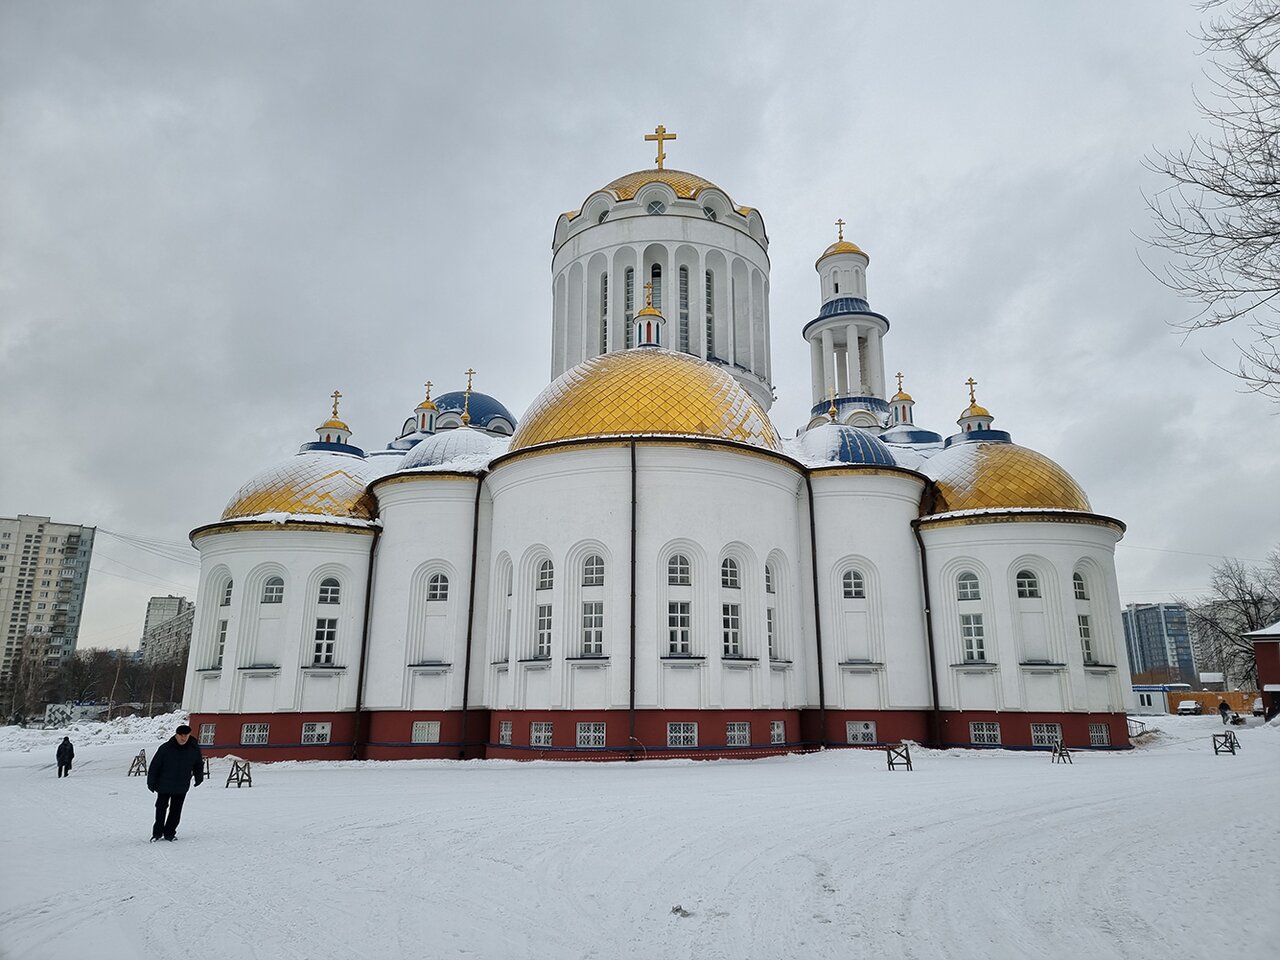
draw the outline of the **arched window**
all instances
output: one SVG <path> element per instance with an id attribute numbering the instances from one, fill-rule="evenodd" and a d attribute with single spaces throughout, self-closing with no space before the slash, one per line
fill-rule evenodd
<path id="1" fill-rule="evenodd" d="M 448 601 L 449 581 L 447 576 L 440 573 L 433 574 L 428 578 L 427 591 L 427 601 Z"/>
<path id="2" fill-rule="evenodd" d="M 320 584 L 318 602 L 322 604 L 336 604 L 340 603 L 340 585 L 337 579 L 331 577 L 323 580 Z"/>
<path id="3" fill-rule="evenodd" d="M 232 597 L 233 587 L 233 581 L 229 579 L 226 583 L 223 590 L 220 606 L 230 606 Z"/>
<path id="4" fill-rule="evenodd" d="M 662 310 L 662 281 L 663 277 L 661 264 L 653 263 L 650 269 L 650 281 L 652 284 L 652 292 L 653 306 L 660 311 Z"/>
<path id="5" fill-rule="evenodd" d="M 833 292 L 838 295 L 839 292 L 839 284 L 837 275 L 833 272 L 832 278 L 833 280 Z"/>
<path id="6" fill-rule="evenodd" d="M 771 565 L 766 565 L 765 570 L 765 590 L 767 594 L 772 594 L 776 593 L 776 589 L 773 569 Z"/>
<path id="7" fill-rule="evenodd" d="M 608 352 L 608 273 L 602 273 L 599 280 L 600 292 L 599 316 L 600 332 L 600 354 Z"/>
<path id="8" fill-rule="evenodd" d="M 1024 569 L 1018 572 L 1016 578 L 1016 589 L 1018 598 L 1023 599 L 1041 598 L 1037 575 L 1030 570 Z"/>
<path id="9" fill-rule="evenodd" d="M 625 347 L 629 349 L 635 345 L 633 323 L 635 307 L 635 271 L 633 267 L 627 267 L 624 272 L 624 311 Z"/>
<path id="10" fill-rule="evenodd" d="M 1089 600 L 1085 578 L 1078 572 L 1073 575 L 1073 582 L 1075 599 L 1080 600 Z"/>
<path id="11" fill-rule="evenodd" d="M 553 588 L 554 576 L 553 563 L 548 559 L 541 562 L 538 568 L 537 574 L 536 585 L 536 590 L 548 590 Z"/>
<path id="12" fill-rule="evenodd" d="M 690 353 L 689 318 L 689 271 L 687 266 L 681 266 L 678 271 L 678 304 L 679 308 L 678 331 L 678 348 L 680 352 Z"/>
<path id="13" fill-rule="evenodd" d="M 284 590 L 284 582 L 282 578 L 278 576 L 274 576 L 267 579 L 264 585 L 263 593 L 261 602 L 265 604 L 278 604 L 283 602 Z"/>
<path id="14" fill-rule="evenodd" d="M 957 578 L 957 599 L 962 600 L 980 600 L 980 590 L 978 577 L 974 573 L 967 571 L 960 574 Z"/>
<path id="15" fill-rule="evenodd" d="M 864 575 L 858 571 L 850 570 L 843 574 L 843 598 L 848 599 L 865 599 L 866 594 Z"/>
<path id="16" fill-rule="evenodd" d="M 714 284 L 713 273 L 709 268 L 705 273 L 704 293 L 705 313 L 705 356 L 710 358 L 715 356 L 714 341 Z"/>
<path id="17" fill-rule="evenodd" d="M 721 569 L 721 583 L 723 588 L 734 589 L 740 588 L 740 581 L 739 568 L 737 562 L 731 558 L 727 558 L 722 562 Z"/>
<path id="18" fill-rule="evenodd" d="M 689 558 L 682 554 L 675 554 L 668 560 L 668 585 L 687 586 L 691 584 L 691 568 Z"/>
<path id="19" fill-rule="evenodd" d="M 603 558 L 598 555 L 591 555 L 584 561 L 582 586 L 603 586 L 605 570 Z"/>

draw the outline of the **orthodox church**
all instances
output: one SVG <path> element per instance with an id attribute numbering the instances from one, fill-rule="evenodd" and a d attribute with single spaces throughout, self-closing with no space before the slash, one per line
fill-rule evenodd
<path id="1" fill-rule="evenodd" d="M 334 391 L 331 413 L 296 455 L 253 476 L 233 496 L 220 518 L 191 532 L 202 563 L 186 688 L 191 721 L 207 751 L 270 759 L 474 757 L 624 759 L 670 756 L 751 756 L 824 746 L 897 742 L 1010 748 L 1127 747 L 1127 676 L 1114 559 L 1123 523 L 1094 512 L 1083 490 L 1062 467 L 999 430 L 968 381 L 968 402 L 949 437 L 920 426 L 901 376 L 889 394 L 882 347 L 891 325 L 868 301 L 868 255 L 842 233 L 816 260 L 820 306 L 800 331 L 811 347 L 812 411 L 786 441 L 769 418 L 772 393 L 769 241 L 761 214 L 702 177 L 665 166 L 668 132 L 656 128 L 657 166 L 617 177 L 556 220 L 552 245 L 551 382 L 519 418 L 467 380 L 466 390 L 422 398 L 382 450 L 356 447 Z"/>

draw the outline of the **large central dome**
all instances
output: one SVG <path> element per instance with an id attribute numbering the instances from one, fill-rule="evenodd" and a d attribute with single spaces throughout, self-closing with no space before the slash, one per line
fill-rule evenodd
<path id="1" fill-rule="evenodd" d="M 625 200 L 633 198 L 638 190 L 647 183 L 656 182 L 664 183 L 671 187 L 681 199 L 695 199 L 703 189 L 721 189 L 715 184 L 693 173 L 672 169 L 656 169 L 650 168 L 629 173 L 614 180 L 601 189 L 613 193 L 618 200 Z"/>
<path id="2" fill-rule="evenodd" d="M 779 451 L 782 443 L 766 412 L 734 378 L 718 366 L 691 355 L 648 346 L 597 356 L 568 370 L 549 385 L 531 405 L 513 438 L 510 450 L 514 451 L 556 441 L 597 437 L 655 435 L 720 438 Z"/>

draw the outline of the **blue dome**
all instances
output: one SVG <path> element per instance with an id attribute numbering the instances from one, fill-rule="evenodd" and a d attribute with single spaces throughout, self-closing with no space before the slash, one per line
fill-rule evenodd
<path id="1" fill-rule="evenodd" d="M 834 402 L 837 408 L 838 416 L 843 416 L 848 409 L 861 408 L 882 415 L 887 414 L 889 410 L 888 402 L 880 398 L 871 396 L 858 396 L 854 397 L 834 397 Z M 825 416 L 830 408 L 832 401 L 828 400 L 812 406 L 810 416 Z"/>
<path id="2" fill-rule="evenodd" d="M 900 423 L 886 430 L 880 434 L 880 439 L 887 443 L 904 445 L 941 443 L 943 438 L 938 433 L 918 427 L 913 424 Z"/>
<path id="3" fill-rule="evenodd" d="M 467 408 L 470 416 L 472 425 L 487 429 L 494 418 L 502 418 L 514 429 L 518 422 L 504 405 L 491 396 L 473 391 Z M 464 408 L 465 392 L 459 391 L 444 394 L 433 399 L 440 413 L 451 412 L 461 414 Z"/>
<path id="4" fill-rule="evenodd" d="M 870 308 L 868 301 L 859 297 L 837 297 L 821 305 L 819 316 L 810 321 L 806 324 L 802 333 L 808 330 L 812 325 L 835 316 L 854 315 L 864 315 L 876 317 L 884 322 L 887 329 L 889 324 L 888 318 Z"/>
<path id="5" fill-rule="evenodd" d="M 875 436 L 859 428 L 829 422 L 817 426 L 803 433 L 798 439 L 799 451 L 804 458 L 814 460 L 824 460 L 834 463 L 858 464 L 897 467 L 893 454 L 887 446 Z"/>

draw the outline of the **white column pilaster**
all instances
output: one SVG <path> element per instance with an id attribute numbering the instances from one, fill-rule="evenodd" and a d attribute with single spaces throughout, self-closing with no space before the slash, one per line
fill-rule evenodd
<path id="1" fill-rule="evenodd" d="M 821 333 L 822 341 L 823 369 L 824 373 L 823 386 L 823 399 L 827 398 L 835 388 L 835 359 L 833 339 L 831 328 L 827 328 Z"/>
<path id="2" fill-rule="evenodd" d="M 874 395 L 885 399 L 884 368 L 881 333 L 875 329 L 869 336 L 869 345 L 871 350 L 869 374 L 873 382 Z"/>
<path id="3" fill-rule="evenodd" d="M 815 406 L 823 401 L 823 370 L 821 346 L 817 338 L 810 339 L 812 403 Z"/>
<path id="4" fill-rule="evenodd" d="M 849 366 L 851 395 L 858 396 L 865 394 L 865 386 L 862 379 L 862 353 L 858 325 L 851 323 L 846 326 L 846 335 L 849 345 Z"/>

